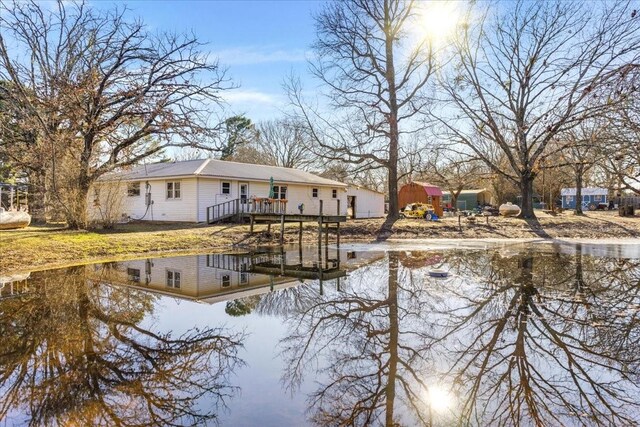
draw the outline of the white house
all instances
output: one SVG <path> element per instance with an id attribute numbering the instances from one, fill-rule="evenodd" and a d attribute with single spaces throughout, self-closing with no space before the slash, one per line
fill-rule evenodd
<path id="1" fill-rule="evenodd" d="M 195 160 L 142 165 L 126 171 L 109 174 L 101 179 L 90 195 L 89 214 L 91 219 L 99 220 L 109 202 L 106 193 L 115 191 L 122 197 L 117 216 L 139 220 L 196 222 L 206 222 L 209 214 L 213 218 L 213 206 L 234 205 L 244 212 L 249 210 L 256 199 L 267 199 L 270 195 L 270 182 L 274 181 L 272 199 L 287 201 L 278 205 L 278 213 L 294 214 L 299 213 L 302 206 L 304 214 L 319 214 L 320 201 L 323 201 L 323 213 L 330 215 L 347 215 L 347 184 L 325 178 L 297 169 L 207 159 Z M 384 201 L 379 198 L 366 197 L 363 191 L 358 202 L 363 212 L 377 212 L 384 216 Z M 338 213 L 338 200 L 340 208 Z"/>
<path id="2" fill-rule="evenodd" d="M 180 298 L 212 303 L 265 293 L 275 289 L 299 285 L 301 277 L 292 276 L 277 274 L 260 273 L 260 255 L 253 256 L 246 254 L 208 254 L 162 258 L 130 260 L 87 267 L 90 278 L 97 283 L 106 283 L 136 287 L 143 290 Z M 320 262 L 325 270 L 325 277 L 344 277 L 347 272 L 384 258 L 384 253 L 377 251 L 354 252 L 348 249 L 331 248 Z M 279 261 L 292 268 L 285 267 L 285 272 L 297 274 L 301 266 L 313 270 L 318 267 L 318 252 L 312 248 L 299 248 L 277 254 L 273 253 L 263 255 L 268 262 Z M 341 261 L 338 268 L 337 260 Z M 252 266 L 257 266 L 256 272 Z"/>

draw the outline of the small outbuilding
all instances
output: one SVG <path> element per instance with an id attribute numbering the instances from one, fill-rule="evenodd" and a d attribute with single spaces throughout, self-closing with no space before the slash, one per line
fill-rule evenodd
<path id="1" fill-rule="evenodd" d="M 409 204 L 418 202 L 431 204 L 434 208 L 434 210 L 438 216 L 443 216 L 442 201 L 443 192 L 438 186 L 424 182 L 415 181 L 404 185 L 399 189 L 398 200 L 400 209 L 402 209 Z"/>
<path id="2" fill-rule="evenodd" d="M 599 204 L 608 203 L 608 190 L 604 188 L 586 187 L 581 190 L 582 195 L 582 199 L 581 201 L 583 209 L 595 210 Z M 576 209 L 576 195 L 577 191 L 576 188 L 561 188 L 562 206 L 563 209 Z"/>
<path id="3" fill-rule="evenodd" d="M 354 185 L 349 185 L 347 188 L 347 216 L 352 219 L 373 218 L 385 217 L 385 195 L 383 193 L 363 187 Z"/>
<path id="4" fill-rule="evenodd" d="M 486 189 L 472 189 L 470 190 L 462 190 L 458 196 L 455 208 L 459 210 L 471 210 L 479 206 L 490 204 L 490 197 Z M 450 191 L 444 191 L 442 200 L 444 206 L 452 208 L 452 196 Z"/>

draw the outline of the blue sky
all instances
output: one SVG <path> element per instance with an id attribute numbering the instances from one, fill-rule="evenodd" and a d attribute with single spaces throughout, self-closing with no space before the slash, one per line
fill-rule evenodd
<path id="1" fill-rule="evenodd" d="M 240 87 L 223 95 L 228 101 L 229 113 L 244 113 L 255 122 L 281 116 L 280 110 L 286 107 L 286 98 L 281 86 L 284 78 L 293 72 L 304 78 L 308 74 L 306 59 L 315 35 L 312 13 L 319 10 L 323 3 L 318 1 L 139 1 L 115 3 L 132 9 L 132 15 L 141 17 L 148 26 L 153 29 L 183 32 L 192 30 L 201 42 L 207 43 L 207 48 L 213 56 L 219 57 L 220 64 L 227 67 L 229 77 Z M 113 6 L 113 2 L 92 3 L 104 8 Z"/>

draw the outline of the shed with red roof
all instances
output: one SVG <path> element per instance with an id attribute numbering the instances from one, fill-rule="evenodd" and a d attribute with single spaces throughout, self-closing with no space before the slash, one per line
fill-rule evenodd
<path id="1" fill-rule="evenodd" d="M 424 182 L 415 181 L 404 185 L 400 188 L 398 196 L 399 205 L 402 210 L 405 206 L 412 203 L 425 203 L 432 204 L 437 215 L 441 217 L 443 213 L 441 202 L 443 193 L 438 186 Z"/>

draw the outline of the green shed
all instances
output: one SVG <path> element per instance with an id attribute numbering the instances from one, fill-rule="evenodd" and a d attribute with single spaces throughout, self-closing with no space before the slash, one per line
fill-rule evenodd
<path id="1" fill-rule="evenodd" d="M 474 189 L 472 190 L 462 190 L 459 195 L 457 201 L 457 210 L 471 210 L 480 205 L 490 204 L 490 198 L 486 189 Z M 443 191 L 443 205 L 446 207 L 451 208 L 452 199 L 450 191 Z"/>

